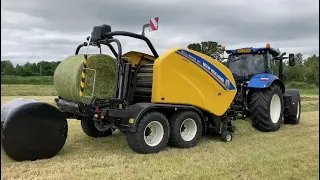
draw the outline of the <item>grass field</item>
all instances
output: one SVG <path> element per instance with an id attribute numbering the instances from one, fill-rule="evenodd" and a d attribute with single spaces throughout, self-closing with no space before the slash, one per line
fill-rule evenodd
<path id="1" fill-rule="evenodd" d="M 27 89 L 26 91 L 27 95 L 35 96 L 36 94 L 35 93 L 31 94 L 30 90 L 32 90 L 31 86 L 24 86 L 27 85 L 42 85 L 38 87 L 45 88 L 47 88 L 51 90 L 45 94 L 50 95 L 54 95 L 55 91 L 52 86 L 47 86 L 50 85 L 54 85 L 53 76 L 25 76 L 27 77 L 19 76 L 13 76 L 3 75 L 2 77 L 1 75 L 1 89 L 3 93 L 3 88 L 2 86 L 7 87 L 10 91 L 12 87 L 19 91 L 17 95 L 24 96 L 25 96 L 25 93 L 21 91 L 23 90 L 21 89 Z M 286 84 L 287 89 L 288 88 L 301 89 L 301 93 L 304 94 L 314 94 L 318 95 L 319 93 L 319 87 L 318 87 L 314 84 L 312 84 L 304 82 L 290 82 Z M 6 90 L 6 89 L 4 89 L 4 93 L 5 92 L 12 93 L 7 91 Z M 7 95 L 11 95 L 13 94 L 4 94 Z M 48 85 L 46 86 L 43 85 Z"/>
<path id="2" fill-rule="evenodd" d="M 27 77 L 19 76 L 7 76 L 3 75 L 5 76 L 1 76 L 1 84 L 20 84 L 37 85 L 53 85 L 53 76 L 25 76 Z"/>
<path id="3" fill-rule="evenodd" d="M 1 92 L 2 96 L 55 96 L 58 94 L 57 93 L 53 85 L 24 85 L 18 84 L 20 85 L 10 84 L 1 84 Z M 313 96 L 318 96 L 319 94 L 319 89 L 302 89 L 300 90 L 302 95 Z"/>
<path id="4" fill-rule="evenodd" d="M 50 159 L 31 162 L 15 162 L 8 158 L 1 149 L 1 179 L 131 179 L 222 179 L 248 179 L 252 180 L 285 179 L 318 179 L 319 173 L 319 95 L 302 95 L 302 117 L 300 125 L 283 125 L 279 132 L 269 133 L 258 132 L 252 128 L 249 121 L 235 121 L 236 129 L 233 141 L 229 143 L 221 142 L 218 137 L 208 135 L 204 136 L 196 147 L 188 149 L 180 149 L 168 147 L 158 154 L 143 155 L 135 153 L 126 144 L 125 138 L 119 131 L 112 137 L 97 139 L 87 137 L 82 131 L 79 121 L 69 119 L 69 134 L 66 144 L 58 155 Z M 1 89 L 2 93 L 1 104 L 19 96 L 30 98 L 52 103 L 55 96 L 49 86 L 20 86 L 13 89 L 14 86 L 2 85 Z M 22 87 L 29 91 L 28 95 L 21 91 Z"/>

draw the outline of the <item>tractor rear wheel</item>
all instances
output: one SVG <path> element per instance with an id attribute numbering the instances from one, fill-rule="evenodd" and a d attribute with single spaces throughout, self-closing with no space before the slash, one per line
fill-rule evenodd
<path id="1" fill-rule="evenodd" d="M 202 134 L 202 122 L 200 117 L 196 112 L 192 111 L 181 111 L 183 112 L 178 112 L 173 115 L 169 120 L 170 124 L 170 134 L 169 145 L 174 147 L 183 148 L 187 148 L 195 146 L 198 142 Z"/>
<path id="2" fill-rule="evenodd" d="M 113 129 L 110 127 L 99 126 L 99 124 L 92 120 L 85 118 L 81 120 L 81 126 L 85 134 L 89 136 L 90 137 L 95 137 L 95 138 L 111 136 L 113 133 Z"/>
<path id="3" fill-rule="evenodd" d="M 265 89 L 258 89 L 254 91 L 251 97 L 251 100 L 249 104 L 249 109 L 253 126 L 257 129 L 261 131 L 266 132 L 276 131 L 280 129 L 282 122 L 284 104 L 283 99 L 282 91 L 279 86 L 274 85 L 270 87 Z"/>
<path id="4" fill-rule="evenodd" d="M 164 149 L 166 146 L 169 140 L 169 133 L 170 135 L 169 124 L 167 119 L 162 113 L 154 111 L 152 112 L 147 112 L 141 119 L 138 124 L 136 132 L 130 132 L 126 133 L 126 139 L 128 144 L 131 149 L 138 153 L 146 154 L 151 153 L 157 153 Z"/>

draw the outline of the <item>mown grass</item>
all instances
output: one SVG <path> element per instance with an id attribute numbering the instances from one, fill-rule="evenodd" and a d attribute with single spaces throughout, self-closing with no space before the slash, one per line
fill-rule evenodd
<path id="1" fill-rule="evenodd" d="M 302 106 L 301 104 L 302 108 L 301 106 L 303 112 L 318 111 L 319 111 L 319 101 L 314 101 L 310 102 L 302 102 Z"/>
<path id="2" fill-rule="evenodd" d="M 319 96 L 315 95 L 310 95 L 312 96 L 308 95 L 303 95 L 302 93 L 301 100 L 302 101 L 319 101 Z"/>
<path id="3" fill-rule="evenodd" d="M 7 76 L 3 75 L 5 76 L 1 76 L 1 84 L 16 84 L 33 85 L 53 85 L 53 76 Z"/>
<path id="4" fill-rule="evenodd" d="M 241 120 L 235 121 L 236 130 L 233 141 L 229 143 L 221 142 L 218 137 L 210 135 L 204 136 L 196 147 L 188 149 L 180 149 L 169 147 L 157 154 L 144 155 L 135 153 L 128 147 L 124 135 L 117 131 L 112 137 L 98 139 L 87 137 L 82 131 L 79 121 L 69 119 L 69 135 L 65 145 L 58 155 L 50 159 L 30 162 L 16 162 L 7 157 L 2 148 L 1 153 L 1 179 L 124 179 L 197 179 L 248 179 L 252 180 L 279 179 L 317 179 L 319 175 L 319 117 L 318 113 L 319 105 L 314 101 L 302 101 L 303 111 L 314 111 L 312 112 L 303 112 L 300 125 L 283 125 L 279 131 L 271 133 L 263 133 L 255 130 L 250 124 L 250 120 Z M 27 97 L 50 102 L 53 97 Z M 4 103 L 16 97 L 9 97 L 1 96 L 1 103 Z M 317 104 L 317 109 L 307 108 Z"/>
<path id="5" fill-rule="evenodd" d="M 1 83 L 1 95 L 4 96 L 57 96 L 57 92 L 54 86 L 52 85 L 2 85 Z"/>

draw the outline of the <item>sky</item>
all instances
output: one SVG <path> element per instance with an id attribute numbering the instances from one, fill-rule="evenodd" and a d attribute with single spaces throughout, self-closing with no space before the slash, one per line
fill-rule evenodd
<path id="1" fill-rule="evenodd" d="M 203 41 L 215 41 L 226 46 L 226 49 L 248 47 L 263 47 L 269 42 L 273 48 L 279 48 L 282 52 L 295 53 L 301 52 L 305 58 L 314 54 L 319 55 L 319 0 L 207 0 L 100 0 L 1 0 L 1 60 L 9 60 L 15 64 L 23 64 L 27 62 L 50 61 L 61 61 L 69 55 L 73 55 L 77 46 L 85 41 L 87 36 L 91 33 L 93 26 L 105 24 L 111 25 L 113 31 L 120 30 L 141 33 L 143 24 L 149 23 L 150 18 L 159 17 L 159 30 L 151 32 L 146 29 L 146 35 L 151 41 L 160 55 L 170 48 L 177 47 L 186 47 L 191 43 L 195 43 Z M 124 53 L 132 50 L 152 54 L 145 42 L 140 40 L 126 37 L 120 39 Z M 90 46 L 89 53 L 99 53 L 98 49 Z M 109 54 L 110 50 L 105 46 L 101 52 Z"/>

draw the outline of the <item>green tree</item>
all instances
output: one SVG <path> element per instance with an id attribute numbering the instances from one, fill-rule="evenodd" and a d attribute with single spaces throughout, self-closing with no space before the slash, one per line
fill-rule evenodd
<path id="1" fill-rule="evenodd" d="M 286 66 L 284 70 L 285 77 L 284 79 L 286 83 L 289 82 L 297 81 L 298 82 L 303 82 L 304 80 L 304 72 L 303 67 L 298 65 L 299 66 Z"/>
<path id="2" fill-rule="evenodd" d="M 21 76 L 25 76 L 26 74 L 25 70 L 24 70 L 23 66 L 17 65 L 15 68 L 15 74 L 13 75 Z"/>
<path id="3" fill-rule="evenodd" d="M 188 48 L 199 52 L 207 55 L 219 61 L 222 61 L 221 57 L 223 53 L 222 47 L 219 43 L 212 41 L 208 41 L 204 42 L 198 43 L 193 43 L 188 45 Z"/>
<path id="4" fill-rule="evenodd" d="M 32 63 L 26 62 L 28 63 L 24 64 L 23 68 L 27 75 L 31 76 L 35 76 L 39 75 L 39 69 L 37 69 L 36 63 Z"/>
<path id="5" fill-rule="evenodd" d="M 1 61 L 1 74 L 4 75 L 13 75 L 14 73 L 14 67 L 12 63 L 11 64 L 10 60 L 5 60 L 7 61 Z"/>
<path id="6" fill-rule="evenodd" d="M 305 60 L 304 65 L 306 69 L 305 74 L 307 84 L 308 83 L 313 83 L 319 86 L 319 56 L 313 55 Z"/>
<path id="7" fill-rule="evenodd" d="M 299 53 L 295 54 L 295 60 L 297 65 L 302 66 L 303 66 L 303 54 L 302 53 Z"/>

